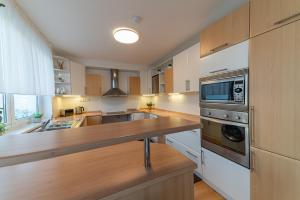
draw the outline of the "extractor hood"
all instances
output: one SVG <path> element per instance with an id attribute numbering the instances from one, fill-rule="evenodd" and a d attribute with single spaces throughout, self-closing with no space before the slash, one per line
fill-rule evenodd
<path id="1" fill-rule="evenodd" d="M 106 92 L 106 93 L 102 95 L 105 96 L 110 97 L 127 96 L 127 94 L 120 89 L 119 88 L 119 70 L 117 69 L 111 69 L 111 89 Z"/>

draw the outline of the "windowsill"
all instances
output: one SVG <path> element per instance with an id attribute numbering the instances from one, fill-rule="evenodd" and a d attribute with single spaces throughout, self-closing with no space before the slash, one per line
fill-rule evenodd
<path id="1" fill-rule="evenodd" d="M 4 136 L 13 135 L 17 135 L 31 132 L 32 131 L 35 129 L 39 128 L 41 125 L 41 123 L 30 123 L 28 124 L 27 124 L 21 127 L 13 128 L 8 129 L 4 135 Z"/>

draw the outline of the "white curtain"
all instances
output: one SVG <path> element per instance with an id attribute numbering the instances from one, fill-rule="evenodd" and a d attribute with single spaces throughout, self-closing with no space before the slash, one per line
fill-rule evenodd
<path id="1" fill-rule="evenodd" d="M 0 92 L 3 93 L 19 94 L 38 95 L 54 95 L 54 77 L 52 55 L 51 49 L 50 49 L 45 41 L 31 24 L 29 21 L 18 8 L 13 0 L 4 0 L 5 7 L 0 7 Z"/>

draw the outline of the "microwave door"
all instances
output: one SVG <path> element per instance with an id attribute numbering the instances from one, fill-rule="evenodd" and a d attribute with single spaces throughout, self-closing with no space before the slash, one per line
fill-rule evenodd
<path id="1" fill-rule="evenodd" d="M 201 101 L 203 102 L 207 102 L 214 103 L 212 102 L 218 103 L 222 102 L 226 103 L 230 103 L 234 101 L 233 91 L 234 83 L 233 81 L 224 81 L 222 82 L 218 82 L 206 84 L 201 84 Z"/>

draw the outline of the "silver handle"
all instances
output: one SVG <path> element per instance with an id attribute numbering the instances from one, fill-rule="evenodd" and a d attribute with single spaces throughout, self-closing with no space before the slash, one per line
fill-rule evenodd
<path id="1" fill-rule="evenodd" d="M 251 138 L 251 145 L 254 145 L 255 143 L 255 139 L 254 124 L 254 106 L 251 106 L 250 109 L 250 124 L 251 128 L 250 126 Z"/>
<path id="2" fill-rule="evenodd" d="M 205 151 L 201 150 L 201 165 L 204 165 L 204 152 Z"/>
<path id="3" fill-rule="evenodd" d="M 251 172 L 254 172 L 255 168 L 255 154 L 254 150 L 250 150 L 250 159 L 251 157 L 250 162 L 250 166 Z"/>
<path id="4" fill-rule="evenodd" d="M 201 119 L 214 122 L 221 124 L 230 125 L 237 126 L 241 127 L 248 128 L 248 124 L 241 123 L 237 122 L 233 122 L 224 120 L 217 119 L 208 117 L 205 117 L 201 116 Z"/>
<path id="5" fill-rule="evenodd" d="M 229 43 L 225 43 L 221 45 L 214 48 L 209 51 L 214 52 L 229 45 Z"/>
<path id="6" fill-rule="evenodd" d="M 175 142 L 170 141 L 172 140 L 167 139 L 168 142 L 172 144 Z"/>
<path id="7" fill-rule="evenodd" d="M 194 154 L 189 151 L 186 151 L 186 153 L 187 153 L 196 159 L 198 159 L 198 157 Z"/>
<path id="8" fill-rule="evenodd" d="M 225 71 L 229 70 L 227 68 L 223 68 L 223 69 L 212 71 L 208 73 L 215 73 Z"/>
<path id="9" fill-rule="evenodd" d="M 274 23 L 273 25 L 278 25 L 283 23 L 287 21 L 296 17 L 300 16 L 300 13 L 296 13 L 298 14 L 295 14 L 280 20 Z"/>

